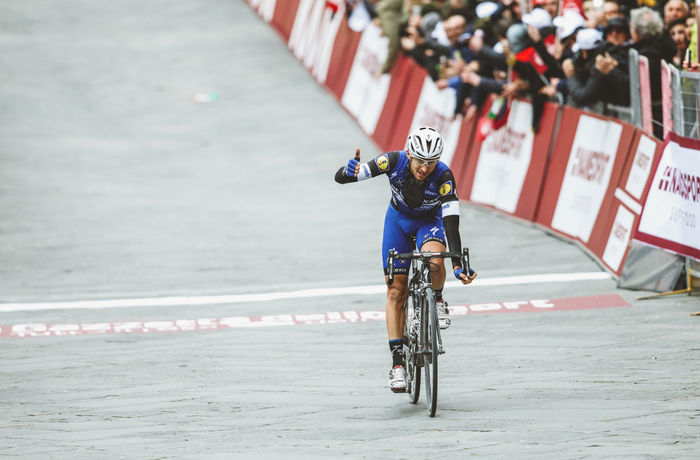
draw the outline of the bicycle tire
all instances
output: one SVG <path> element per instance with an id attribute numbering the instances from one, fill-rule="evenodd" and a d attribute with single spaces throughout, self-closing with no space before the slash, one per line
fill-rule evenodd
<path id="1" fill-rule="evenodd" d="M 418 364 L 415 333 L 411 333 L 410 329 L 411 327 L 412 314 L 416 304 L 414 296 L 410 296 L 406 301 L 404 308 L 404 355 L 406 363 L 406 368 L 408 380 L 407 393 L 412 404 L 416 404 L 419 401 L 421 380 L 421 370 Z"/>
<path id="2" fill-rule="evenodd" d="M 438 386 L 438 359 L 439 353 L 437 335 L 438 322 L 435 298 L 433 290 L 429 288 L 424 291 L 425 310 L 424 311 L 426 320 L 424 322 L 425 326 L 424 361 L 426 394 L 429 416 L 434 417 L 437 408 Z"/>

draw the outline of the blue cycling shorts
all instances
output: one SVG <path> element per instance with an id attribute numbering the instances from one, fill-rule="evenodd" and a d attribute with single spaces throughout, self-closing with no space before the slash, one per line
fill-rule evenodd
<path id="1" fill-rule="evenodd" d="M 441 215 L 432 215 L 424 217 L 408 217 L 400 213 L 390 205 L 386 214 L 383 235 L 382 253 L 384 272 L 386 276 L 388 272 L 388 266 L 387 262 L 389 250 L 393 249 L 398 253 L 412 252 L 416 247 L 414 240 L 419 248 L 428 241 L 436 241 L 446 246 L 446 237 Z M 394 265 L 394 274 L 408 274 L 411 260 L 395 260 Z"/>

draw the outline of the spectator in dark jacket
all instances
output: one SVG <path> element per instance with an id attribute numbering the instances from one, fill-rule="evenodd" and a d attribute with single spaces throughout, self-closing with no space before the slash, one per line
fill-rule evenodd
<path id="1" fill-rule="evenodd" d="M 576 54 L 573 61 L 575 72 L 569 75 L 567 82 L 570 104 L 577 107 L 585 107 L 603 113 L 606 104 L 620 105 L 625 106 L 629 105 L 629 80 L 627 50 L 625 45 L 616 45 L 603 41 L 603 36 L 598 30 L 589 28 L 579 32 L 574 48 Z"/>
<path id="2" fill-rule="evenodd" d="M 606 102 L 617 105 L 626 106 L 630 105 L 629 72 L 629 50 L 631 45 L 629 27 L 627 20 L 622 17 L 614 17 L 609 19 L 607 24 L 603 30 L 603 35 L 605 42 L 600 51 L 600 55 L 606 58 L 610 57 L 616 62 L 606 63 L 597 57 L 596 67 L 600 70 L 605 70 L 607 64 L 613 64 L 613 68 L 609 72 Z"/>
<path id="3" fill-rule="evenodd" d="M 615 17 L 608 20 L 607 24 L 603 29 L 604 40 L 609 43 L 616 46 L 627 45 L 629 44 L 631 39 L 628 21 L 623 17 Z"/>
<path id="4" fill-rule="evenodd" d="M 632 41 L 632 48 L 636 49 L 641 56 L 647 57 L 649 64 L 649 75 L 651 88 L 652 108 L 652 113 L 654 121 L 654 135 L 659 138 L 663 136 L 661 94 L 661 82 L 660 63 L 662 59 L 671 63 L 677 48 L 668 35 L 664 33 L 664 25 L 659 13 L 647 7 L 631 10 L 630 30 Z"/>
<path id="5" fill-rule="evenodd" d="M 598 111 L 603 111 L 599 103 L 603 100 L 604 75 L 595 68 L 596 49 L 602 46 L 603 42 L 602 34 L 597 29 L 587 28 L 578 32 L 572 51 L 575 53 L 572 60 L 574 73 L 567 71 L 567 82 L 570 104 L 576 107 L 594 108 Z"/>
<path id="6" fill-rule="evenodd" d="M 447 47 L 440 45 L 435 41 L 431 41 L 426 39 L 429 33 L 424 26 L 420 15 L 412 14 L 402 28 L 401 35 L 401 47 L 404 53 L 413 58 L 416 62 L 427 70 L 432 80 L 437 81 L 440 77 L 440 66 L 442 61 L 447 61 L 450 55 L 450 51 Z"/>

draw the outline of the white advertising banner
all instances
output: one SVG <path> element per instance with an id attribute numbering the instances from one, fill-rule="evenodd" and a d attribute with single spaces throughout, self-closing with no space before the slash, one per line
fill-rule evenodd
<path id="1" fill-rule="evenodd" d="M 345 13 L 345 3 L 338 1 L 333 3 L 333 8 L 329 7 L 328 2 L 315 2 L 311 0 L 301 0 L 297 10 L 288 45 L 296 57 L 302 62 L 304 66 L 311 70 L 313 75 L 321 84 L 325 83 L 331 56 L 337 34 Z"/>
<path id="2" fill-rule="evenodd" d="M 510 213 L 515 212 L 532 157 L 534 134 L 531 128 L 532 114 L 532 105 L 528 102 L 515 100 L 511 107 L 506 124 L 485 138 L 480 150 L 471 193 L 470 201 L 491 205 L 498 209 Z"/>
<path id="3" fill-rule="evenodd" d="M 345 2 L 338 0 L 335 3 L 335 8 L 325 8 L 321 24 L 317 38 L 318 46 L 315 55 L 309 63 L 305 61 L 305 65 L 312 68 L 312 74 L 320 84 L 325 84 L 329 66 L 335 42 L 339 29 L 345 16 Z"/>
<path id="4" fill-rule="evenodd" d="M 305 67 L 310 68 L 321 38 L 320 36 L 325 8 L 325 2 L 320 2 L 316 1 L 312 7 L 306 22 L 306 26 L 302 32 L 302 37 L 297 47 L 295 47 L 294 52 L 297 57 L 302 62 Z"/>
<path id="5" fill-rule="evenodd" d="M 459 137 L 462 120 L 462 116 L 454 116 L 456 105 L 456 91 L 451 88 L 439 89 L 429 76 L 426 76 L 412 121 L 409 132 L 413 132 L 417 128 L 421 126 L 430 126 L 437 130 L 443 138 L 444 149 L 440 160 L 449 166 L 453 157 Z"/>
<path id="6" fill-rule="evenodd" d="M 647 183 L 651 169 L 656 148 L 656 144 L 646 135 L 642 134 L 635 155 L 625 187 L 626 191 L 636 199 L 641 200 L 642 194 Z"/>
<path id="7" fill-rule="evenodd" d="M 588 242 L 609 185 L 612 171 L 623 126 L 614 122 L 583 115 L 580 117 L 552 221 L 552 228 L 577 238 L 586 243 Z"/>
<path id="8" fill-rule="evenodd" d="M 252 3 L 258 3 L 257 8 L 259 14 L 265 22 L 270 23 L 273 17 L 276 4 L 276 0 L 259 0 Z"/>
<path id="9" fill-rule="evenodd" d="M 288 44 L 289 48 L 297 58 L 301 59 L 303 56 L 303 49 L 305 42 L 306 33 L 310 26 L 309 24 L 313 6 L 316 2 L 313 0 L 301 0 L 297 8 L 297 9 Z"/>
<path id="10" fill-rule="evenodd" d="M 619 205 L 617 214 L 610 233 L 602 258 L 605 263 L 614 271 L 617 272 L 627 249 L 627 246 L 633 229 L 634 219 L 634 214 L 621 205 Z"/>
<path id="11" fill-rule="evenodd" d="M 658 165 L 644 206 L 635 238 L 639 240 L 673 252 L 700 260 L 700 141 L 683 138 L 670 134 Z"/>
<path id="12" fill-rule="evenodd" d="M 379 74 L 388 54 L 388 38 L 381 36 L 381 29 L 371 22 L 363 32 L 341 101 L 342 105 L 354 116 L 365 133 L 369 135 L 373 134 L 378 120 L 382 110 L 389 90 L 390 78 L 387 74 Z"/>

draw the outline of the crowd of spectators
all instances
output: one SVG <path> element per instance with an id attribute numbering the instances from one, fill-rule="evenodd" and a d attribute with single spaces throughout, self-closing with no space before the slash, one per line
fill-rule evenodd
<path id="1" fill-rule="evenodd" d="M 533 103 L 534 113 L 533 128 L 538 129 L 540 109 L 548 99 L 595 111 L 603 111 L 608 106 L 630 106 L 629 48 L 635 49 L 649 60 L 653 118 L 661 121 L 661 97 L 660 64 L 662 60 L 686 70 L 700 70 L 696 51 L 697 35 L 694 4 L 679 0 L 515 0 L 347 0 L 349 11 L 362 7 L 388 38 L 389 53 L 381 72 L 389 73 L 399 52 L 405 53 L 426 69 L 439 88 L 454 87 L 457 95 L 457 113 L 471 118 L 493 93 L 505 98 L 515 95 L 529 97 Z M 660 127 L 654 131 L 660 137 Z"/>

